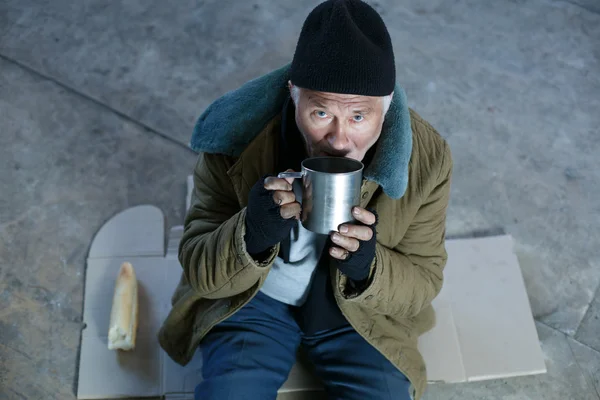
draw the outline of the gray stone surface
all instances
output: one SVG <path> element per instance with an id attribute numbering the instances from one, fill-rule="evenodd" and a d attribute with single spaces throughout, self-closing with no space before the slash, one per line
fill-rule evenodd
<path id="1" fill-rule="evenodd" d="M 575 337 L 578 340 L 584 343 L 598 351 L 600 351 L 600 289 L 594 300 L 591 304 L 586 314 L 582 323 L 579 328 Z"/>
<path id="2" fill-rule="evenodd" d="M 447 400 L 451 399 L 470 400 L 560 400 L 600 400 L 599 396 L 593 381 L 590 375 L 597 372 L 600 361 L 600 354 L 580 345 L 574 352 L 571 347 L 570 342 L 577 346 L 578 343 L 559 332 L 538 322 L 537 327 L 542 349 L 546 358 L 547 374 L 498 380 L 457 384 L 434 384 L 429 386 L 423 400 Z"/>
<path id="3" fill-rule="evenodd" d="M 586 10 L 596 13 L 600 13 L 600 2 L 597 0 L 555 0 L 558 1 L 566 1 L 569 3 L 580 6 Z"/>
<path id="4" fill-rule="evenodd" d="M 196 156 L 173 141 L 186 145 L 196 118 L 215 97 L 290 60 L 303 19 L 317 1 L 131 1 L 123 2 L 2 0 L 0 8 L 0 176 L 0 398 L 72 398 L 81 325 L 84 260 L 92 236 L 107 218 L 124 208 L 141 203 L 154 203 L 166 213 L 168 226 L 182 221 L 186 178 Z M 370 2 L 382 13 L 394 41 L 399 81 L 405 88 L 411 105 L 449 139 L 455 163 L 452 198 L 448 218 L 448 234 L 455 236 L 501 229 L 514 236 L 534 315 L 539 320 L 599 350 L 599 298 L 589 307 L 600 282 L 600 257 L 596 247 L 600 231 L 600 112 L 600 14 L 596 0 L 523 0 L 510 2 L 383 0 Z M 432 386 L 428 398 L 553 399 L 597 399 L 598 353 L 538 323 L 550 371 L 548 375 L 482 383 Z M 125 119 L 70 90 L 96 100 L 129 117 Z M 165 140 L 141 127 L 140 123 L 174 140 Z"/>
<path id="5" fill-rule="evenodd" d="M 318 3 L 312 0 L 300 7 L 290 1 L 278 2 L 265 0 L 249 1 L 128 1 L 108 4 L 102 1 L 73 2 L 69 1 L 6 1 L 0 3 L 0 52 L 99 100 L 187 144 L 191 127 L 200 113 L 214 98 L 273 66 L 269 62 L 271 47 L 282 44 L 281 30 L 295 40 L 302 23 L 293 24 L 290 32 L 285 22 L 292 14 Z M 296 43 L 288 42 L 285 50 L 292 50 Z"/>
<path id="6" fill-rule="evenodd" d="M 73 399 L 82 319 L 85 257 L 94 234 L 108 218 L 127 207 L 147 203 L 155 204 L 165 212 L 167 225 L 181 224 L 185 201 L 185 177 L 193 167 L 195 155 L 190 151 L 150 133 L 49 82 L 0 59 L 0 119 L 2 127 L 0 137 L 0 211 L 0 399 Z"/>
<path id="7" fill-rule="evenodd" d="M 600 398 L 600 353 L 589 347 L 581 344 L 573 339 L 569 339 L 569 343 L 573 352 L 576 361 L 586 376 L 587 380 L 593 385 L 599 398 Z"/>

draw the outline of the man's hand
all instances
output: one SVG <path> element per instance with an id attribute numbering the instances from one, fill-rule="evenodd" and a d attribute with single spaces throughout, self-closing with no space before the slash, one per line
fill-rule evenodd
<path id="1" fill-rule="evenodd" d="M 279 243 L 287 236 L 299 217 L 301 208 L 294 195 L 292 185 L 294 178 L 285 179 L 269 176 L 264 179 L 260 179 L 252 188 L 249 195 L 246 216 L 246 231 L 245 240 L 248 253 L 254 256 L 260 254 Z"/>
<path id="2" fill-rule="evenodd" d="M 361 224 L 344 224 L 339 227 L 339 232 L 335 232 L 330 235 L 331 240 L 333 243 L 329 250 L 329 254 L 336 260 L 338 269 L 354 281 L 362 281 L 368 278 L 371 265 L 375 256 L 376 234 L 375 228 L 377 221 L 377 216 L 372 212 L 359 207 L 354 207 L 353 212 L 354 217 Z"/>
<path id="3" fill-rule="evenodd" d="M 359 207 L 354 207 L 352 211 L 355 219 L 365 225 L 348 224 L 344 224 L 339 227 L 339 232 L 331 233 L 331 240 L 336 246 L 332 246 L 329 251 L 330 255 L 335 258 L 341 260 L 345 260 L 353 253 L 359 250 L 360 246 L 360 241 L 370 241 L 374 235 L 374 231 L 371 227 L 376 221 L 376 216 L 371 212 Z"/>

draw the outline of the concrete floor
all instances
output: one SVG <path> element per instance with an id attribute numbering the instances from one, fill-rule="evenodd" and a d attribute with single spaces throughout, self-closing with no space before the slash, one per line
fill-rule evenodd
<path id="1" fill-rule="evenodd" d="M 318 1 L 202 1 L 52 2 L 4 0 L 0 3 L 0 350 L 0 399 L 74 399 L 81 321 L 85 259 L 91 238 L 104 221 L 125 207 L 145 203 L 155 204 L 166 213 L 168 226 L 182 223 L 186 175 L 191 172 L 196 155 L 185 147 L 195 120 L 212 99 L 250 79 L 290 61 L 303 18 Z M 399 81 L 405 88 L 411 105 L 448 138 L 456 162 L 447 232 L 451 237 L 501 229 L 514 236 L 548 369 L 546 375 L 457 385 L 431 384 L 425 399 L 600 399 L 600 253 L 598 247 L 600 227 L 600 4 L 597 0 L 556 1 L 528 0 L 493 2 L 469 1 L 372 1 L 387 23 L 394 42 Z"/>

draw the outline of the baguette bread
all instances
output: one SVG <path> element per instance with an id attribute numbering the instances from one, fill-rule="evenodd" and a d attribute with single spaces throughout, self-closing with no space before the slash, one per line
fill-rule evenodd
<path id="1" fill-rule="evenodd" d="M 126 261 L 121 266 L 116 280 L 110 317 L 108 336 L 108 349 L 113 350 L 133 350 L 135 346 L 138 321 L 138 303 L 137 282 L 135 272 L 132 265 Z"/>

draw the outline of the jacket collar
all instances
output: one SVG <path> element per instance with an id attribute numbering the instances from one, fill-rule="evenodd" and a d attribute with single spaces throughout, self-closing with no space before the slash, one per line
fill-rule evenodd
<path id="1" fill-rule="evenodd" d="M 287 85 L 289 78 L 289 64 L 248 82 L 236 90 L 227 93 L 211 104 L 201 115 L 195 125 L 189 147 L 198 152 L 217 153 L 236 157 L 240 156 L 247 146 L 282 109 L 283 104 L 289 96 Z M 364 177 L 380 185 L 389 197 L 397 199 L 403 196 L 408 183 L 408 167 L 412 151 L 412 134 L 409 111 L 405 94 L 402 88 L 396 85 L 390 109 L 386 115 L 381 134 L 372 161 L 365 170 Z"/>

